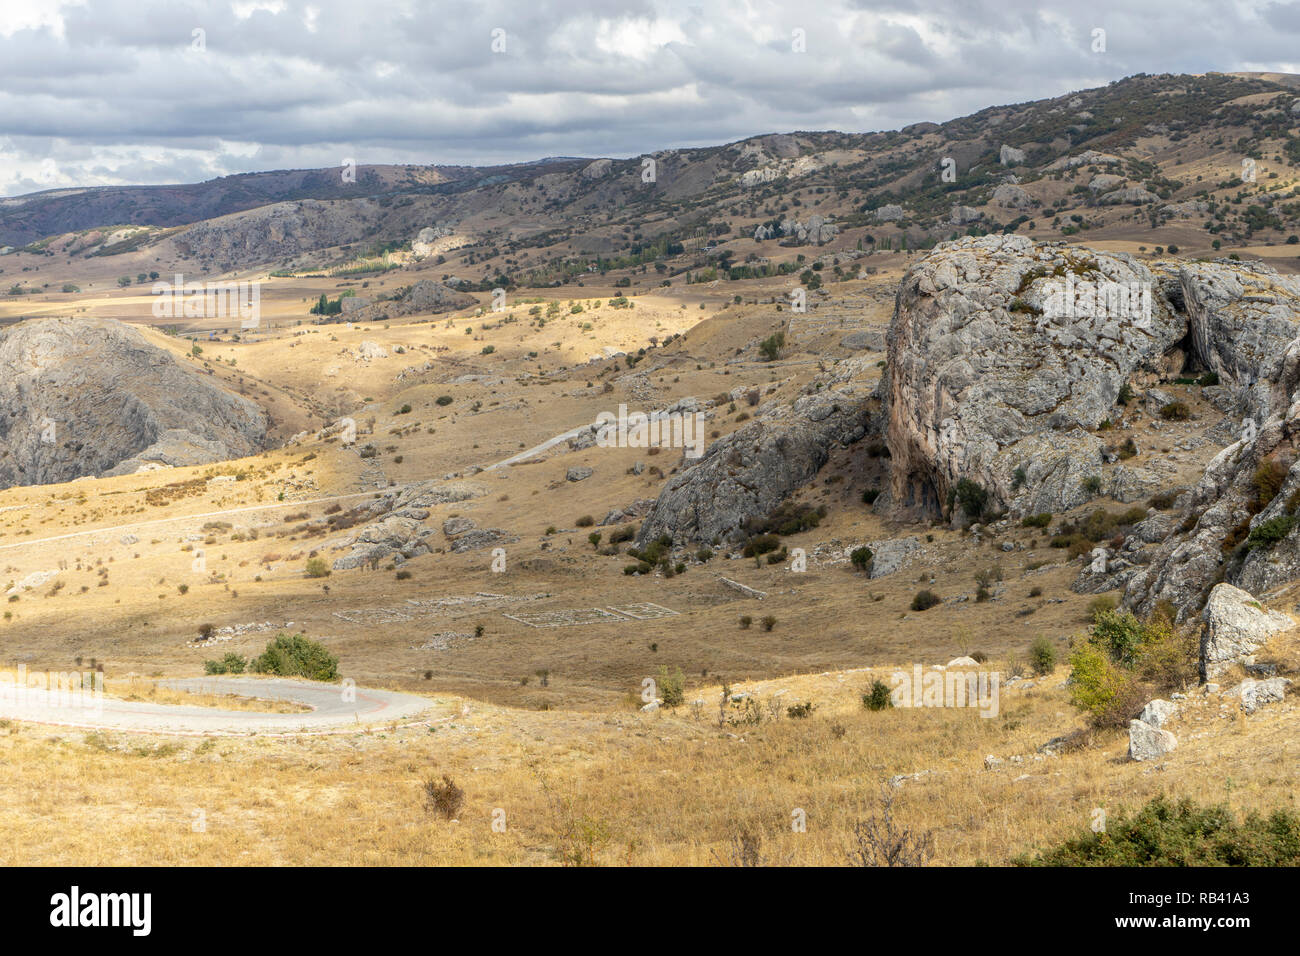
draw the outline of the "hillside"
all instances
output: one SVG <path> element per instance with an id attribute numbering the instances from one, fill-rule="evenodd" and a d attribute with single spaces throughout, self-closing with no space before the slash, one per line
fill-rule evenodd
<path id="1" fill-rule="evenodd" d="M 57 672 L 102 667 L 112 693 L 145 700 L 224 657 L 255 658 L 276 634 L 303 634 L 337 656 L 342 677 L 435 700 L 438 717 L 323 737 L 162 737 L 6 720 L 0 758 L 34 771 L 6 784 L 10 853 L 36 862 L 285 864 L 572 863 L 678 865 L 740 862 L 850 864 L 857 825 L 895 802 L 900 821 L 933 839 L 932 863 L 1004 865 L 1163 793 L 1246 810 L 1290 807 L 1295 744 L 1300 500 L 1300 99 L 1285 75 L 1136 76 L 1106 87 L 881 134 L 791 133 L 650 156 L 605 161 L 562 159 L 495 169 L 362 167 L 354 194 L 326 182 L 333 172 L 270 173 L 197 185 L 0 201 L 0 311 L 0 389 L 9 415 L 0 492 L 4 665 Z M 257 281 L 259 322 L 201 312 L 156 318 L 154 282 Z M 990 707 L 869 707 L 875 680 L 895 684 L 911 674 L 997 679 Z M 614 440 L 596 425 L 631 410 L 697 428 L 699 442 Z M 426 784 L 448 775 L 466 791 L 458 823 L 425 808 Z M 66 420 L 60 463 L 33 424 Z M 109 842 L 90 837 L 134 805 L 146 807 Z M 190 830 L 193 807 L 206 809 L 209 830 Z"/>

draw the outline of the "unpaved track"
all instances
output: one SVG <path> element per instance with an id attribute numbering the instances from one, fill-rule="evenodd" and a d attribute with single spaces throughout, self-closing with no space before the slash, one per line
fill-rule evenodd
<path id="1" fill-rule="evenodd" d="M 232 710 L 194 705 L 174 705 L 122 700 L 108 697 L 60 700 L 57 692 L 31 688 L 22 693 L 8 686 L 0 690 L 0 717 L 87 729 L 189 735 L 300 735 L 347 733 L 375 725 L 447 718 L 451 712 L 434 700 L 406 693 L 358 687 L 348 689 L 344 685 L 281 679 L 206 677 L 159 681 L 162 686 L 208 694 L 232 695 L 299 702 L 312 708 L 311 712 L 283 713 Z"/>

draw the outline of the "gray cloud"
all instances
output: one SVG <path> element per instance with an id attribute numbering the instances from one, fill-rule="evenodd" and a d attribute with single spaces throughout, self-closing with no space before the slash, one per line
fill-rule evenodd
<path id="1" fill-rule="evenodd" d="M 490 163 L 528 160 L 547 155 L 630 156 L 654 149 L 726 142 L 758 133 L 799 129 L 874 130 L 947 119 L 1000 103 L 1024 101 L 1102 84 L 1135 73 L 1259 70 L 1300 71 L 1300 10 L 1295 3 L 1162 0 L 1135 7 L 1130 0 L 1101 0 L 1093 4 L 926 0 L 710 0 L 709 4 L 655 0 L 423 2 L 419 0 L 250 0 L 216 3 L 121 0 L 35 0 L 21 9 L 0 8 L 0 196 L 59 186 L 189 181 L 257 169 L 338 165 L 345 156 L 364 163 Z M 1105 29 L 1106 52 L 1093 51 L 1093 30 Z M 494 31 L 504 31 L 504 51 L 492 52 Z M 792 49 L 796 31 L 802 31 L 807 52 Z"/>

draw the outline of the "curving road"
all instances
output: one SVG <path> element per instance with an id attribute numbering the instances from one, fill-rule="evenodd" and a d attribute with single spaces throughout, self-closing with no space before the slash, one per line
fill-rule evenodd
<path id="1" fill-rule="evenodd" d="M 188 735 L 293 735 L 343 733 L 360 730 L 369 725 L 433 719 L 437 701 L 406 693 L 333 684 L 274 678 L 205 677 L 159 681 L 163 686 L 209 694 L 227 694 L 265 699 L 294 701 L 310 707 L 311 712 L 285 713 L 231 710 L 195 705 L 172 705 L 126 700 L 88 694 L 81 697 L 39 688 L 16 688 L 11 684 L 0 686 L 0 718 L 88 729 Z"/>

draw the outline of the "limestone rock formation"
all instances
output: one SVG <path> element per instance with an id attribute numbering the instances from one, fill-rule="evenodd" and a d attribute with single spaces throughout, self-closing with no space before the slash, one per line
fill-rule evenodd
<path id="1" fill-rule="evenodd" d="M 262 450 L 267 430 L 266 416 L 256 404 L 189 370 L 128 325 L 109 319 L 52 318 L 30 320 L 0 331 L 0 406 L 8 413 L 0 418 L 0 487 L 61 482 L 87 475 L 131 473 L 151 464 L 192 465 L 241 457 Z"/>
<path id="2" fill-rule="evenodd" d="M 1265 610 L 1249 593 L 1229 584 L 1218 584 L 1213 588 L 1202 615 L 1205 625 L 1201 643 L 1201 665 L 1203 677 L 1207 679 L 1218 676 L 1230 666 L 1253 653 L 1274 635 L 1289 630 L 1296 625 L 1291 618 L 1281 612 Z"/>
<path id="3" fill-rule="evenodd" d="M 949 496 L 964 477 L 987 489 L 992 507 L 1006 507 L 1014 513 L 1060 512 L 1090 500 L 1087 478 L 1102 478 L 1101 491 L 1130 499 L 1146 491 L 1146 484 L 1115 468 L 1103 473 L 1103 443 L 1091 430 L 1115 413 L 1115 401 L 1124 382 L 1157 374 L 1163 354 L 1185 336 L 1185 326 L 1158 294 L 1150 294 L 1150 310 L 1085 307 L 1075 315 L 1053 310 L 1067 281 L 1100 289 L 1106 284 L 1127 292 L 1154 289 L 1154 276 L 1129 256 L 1040 244 L 1020 236 L 992 236 L 942 243 L 903 277 L 889 336 L 887 409 L 892 478 L 882 506 L 898 517 L 934 517 L 949 512 Z"/>
<path id="4" fill-rule="evenodd" d="M 746 519 L 768 513 L 818 472 L 835 444 L 856 441 L 867 433 L 870 395 L 864 382 L 870 362 L 856 357 L 840 363 L 814 387 L 788 407 L 770 407 L 753 420 L 713 443 L 701 456 L 668 481 L 641 525 L 637 540 L 640 548 L 666 532 L 679 542 L 692 541 L 735 540 L 743 536 L 742 526 Z"/>

